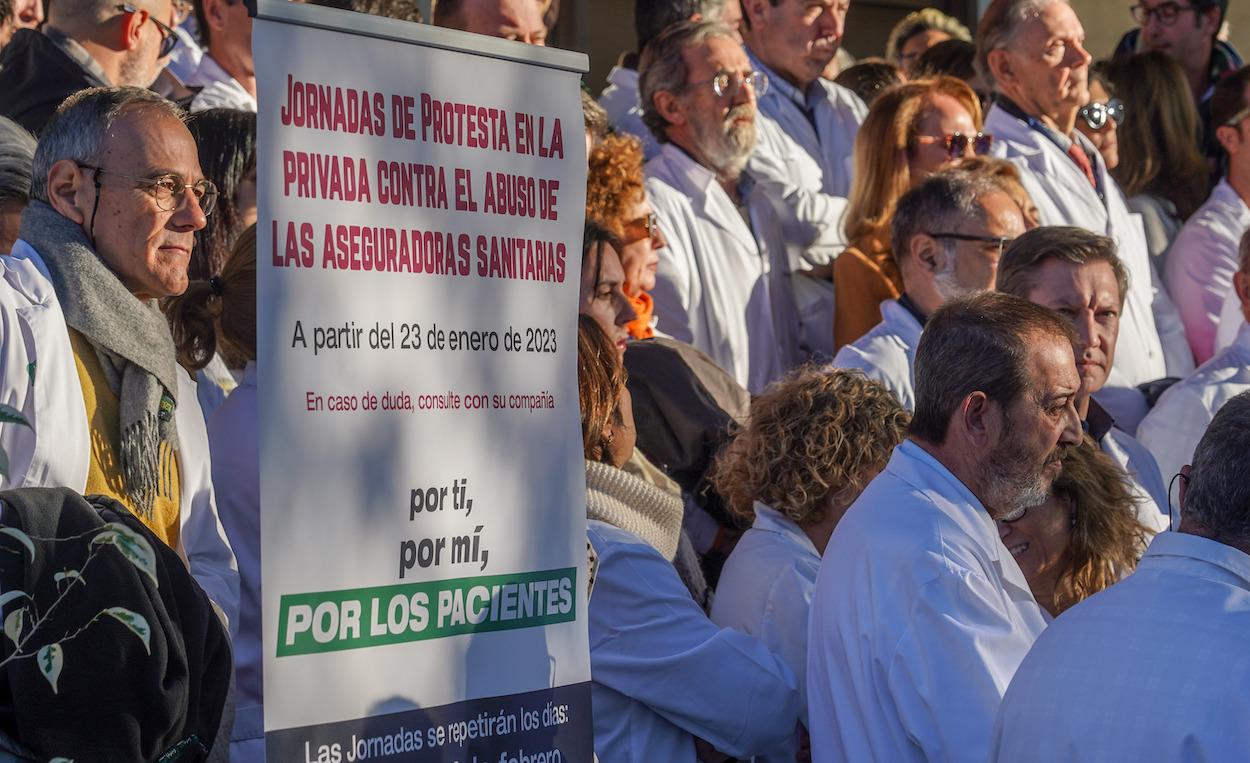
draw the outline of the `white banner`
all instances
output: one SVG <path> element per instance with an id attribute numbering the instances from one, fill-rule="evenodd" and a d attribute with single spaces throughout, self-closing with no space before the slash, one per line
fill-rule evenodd
<path id="1" fill-rule="evenodd" d="M 252 35 L 259 90 L 260 213 L 259 296 L 265 723 L 270 760 L 428 759 L 433 761 L 590 759 L 584 488 L 576 379 L 576 301 L 585 192 L 585 146 L 578 87 L 586 57 L 298 4 L 262 2 Z M 368 29 L 371 34 L 323 28 L 341 25 Z"/>

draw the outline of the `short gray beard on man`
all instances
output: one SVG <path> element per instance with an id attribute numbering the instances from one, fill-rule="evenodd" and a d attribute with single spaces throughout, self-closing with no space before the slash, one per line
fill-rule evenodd
<path id="1" fill-rule="evenodd" d="M 994 518 L 1009 522 L 1020 518 L 1026 509 L 1042 504 L 1049 496 L 1053 480 L 1045 480 L 1044 470 L 1057 459 L 1061 458 L 1066 446 L 1057 445 L 1041 468 L 1035 468 L 1024 459 L 1017 444 L 1012 443 L 996 449 L 982 470 L 981 476 L 984 506 Z M 1012 427 L 1004 422 L 1003 439 L 1009 441 Z"/>
<path id="2" fill-rule="evenodd" d="M 754 108 L 744 103 L 730 109 L 721 125 L 714 124 L 707 120 L 700 119 L 692 122 L 692 131 L 695 142 L 716 171 L 727 178 L 736 179 L 742 172 L 755 148 L 756 136 L 754 119 L 746 125 L 737 125 L 734 120 L 745 115 L 754 117 Z"/>

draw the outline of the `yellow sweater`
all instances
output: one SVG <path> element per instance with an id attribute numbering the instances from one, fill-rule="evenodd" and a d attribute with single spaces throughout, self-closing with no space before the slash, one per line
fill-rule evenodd
<path id="1" fill-rule="evenodd" d="M 180 477 L 174 451 L 165 443 L 161 443 L 159 469 L 171 476 L 172 496 L 158 495 L 154 503 L 153 517 L 150 521 L 138 511 L 124 484 L 120 460 L 120 400 L 111 390 L 95 349 L 84 335 L 70 327 L 69 333 L 83 395 L 91 441 L 91 455 L 85 494 L 102 494 L 116 499 L 122 503 L 171 548 L 177 548 L 180 526 L 179 517 Z"/>

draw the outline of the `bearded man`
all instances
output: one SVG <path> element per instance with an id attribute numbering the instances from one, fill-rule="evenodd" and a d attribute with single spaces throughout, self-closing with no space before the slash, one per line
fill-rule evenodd
<path id="1" fill-rule="evenodd" d="M 988 753 L 995 716 L 1010 679 L 1046 623 L 1021 571 L 1000 540 L 995 520 L 1012 521 L 1047 497 L 1065 448 L 1080 443 L 1083 430 L 1074 404 L 1082 388 L 1072 349 L 1078 341 L 1070 323 L 1056 312 L 1004 293 L 979 292 L 947 302 L 930 317 L 915 352 L 916 407 L 907 438 L 839 522 L 827 547 L 815 587 L 809 630 L 808 687 L 813 761 L 981 761 Z"/>
<path id="2" fill-rule="evenodd" d="M 756 192 L 743 170 L 755 147 L 756 98 L 769 87 L 766 75 L 753 70 L 731 27 L 715 22 L 691 21 L 673 25 L 646 47 L 638 71 L 644 121 L 662 145 L 661 153 L 645 166 L 646 190 L 668 243 L 661 255 L 653 296 L 658 330 L 701 349 L 751 391 L 756 393 L 805 357 L 782 231 L 769 201 Z"/>

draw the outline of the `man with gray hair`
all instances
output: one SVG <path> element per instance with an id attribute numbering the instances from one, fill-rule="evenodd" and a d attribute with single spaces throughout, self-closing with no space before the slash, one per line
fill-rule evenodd
<path id="1" fill-rule="evenodd" d="M 1105 384 L 1113 366 L 1125 297 L 1129 290 L 1128 272 L 1119 258 L 1113 240 L 1073 226 L 1040 227 L 1022 234 L 1006 249 L 998 268 L 998 289 L 1059 312 L 1070 319 L 1081 342 L 1073 349 L 1082 385 L 1075 404 L 1085 430 L 1092 440 L 1130 476 L 1129 486 L 1138 499 L 1136 510 L 1138 521 L 1155 532 L 1167 529 L 1167 490 L 1154 457 L 1144 446 L 1116 425 L 1114 419 L 1093 397 Z"/>
<path id="2" fill-rule="evenodd" d="M 627 133 L 637 138 L 643 148 L 644 160 L 649 161 L 660 152 L 660 144 L 655 141 L 642 119 L 642 106 L 639 98 L 638 71 L 639 58 L 646 46 L 672 24 L 689 20 L 721 21 L 734 28 L 741 19 L 739 0 L 634 0 L 635 28 L 638 52 L 624 53 L 608 75 L 608 85 L 600 95 L 599 102 L 608 113 L 609 124 L 617 131 Z"/>
<path id="3" fill-rule="evenodd" d="M 0 254 L 8 254 L 17 238 L 21 213 L 29 203 L 30 197 L 32 163 L 36 145 L 35 139 L 25 130 L 8 118 L 0 117 Z"/>
<path id="4" fill-rule="evenodd" d="M 150 87 L 179 38 L 174 33 L 175 12 L 171 0 L 59 0 L 49 6 L 47 20 L 42 29 L 20 29 L 0 53 L 0 115 L 7 116 L 37 135 L 57 107 L 70 94 L 89 87 L 129 86 Z"/>
<path id="5" fill-rule="evenodd" d="M 998 704 L 1017 666 L 1046 624 L 1019 566 L 1000 541 L 996 519 L 1013 520 L 1046 499 L 1066 448 L 1080 443 L 1082 434 L 1073 402 L 1080 385 L 1072 354 L 1074 337 L 1070 324 L 1056 313 L 1007 294 L 980 292 L 948 302 L 929 319 L 916 352 L 916 407 L 907 438 L 839 522 L 826 549 L 816 583 L 809 626 L 808 691 L 813 761 L 984 761 Z"/>
<path id="6" fill-rule="evenodd" d="M 195 230 L 203 228 L 216 200 L 216 188 L 202 176 L 195 145 L 180 109 L 150 91 L 133 87 L 89 89 L 68 98 L 50 121 L 35 153 L 31 194 L 11 256 L 0 258 L 0 385 L 5 401 L 23 413 L 30 426 L 0 421 L 0 448 L 8 454 L 7 474 L 0 475 L 0 488 L 65 486 L 83 494 L 102 494 L 121 501 L 166 544 L 184 554 L 194 578 L 234 624 L 239 593 L 235 560 L 216 514 L 204 423 L 191 377 L 177 365 L 172 337 L 156 300 L 184 292 Z"/>
<path id="7" fill-rule="evenodd" d="M 928 317 L 950 299 L 978 290 L 992 290 L 995 286 L 996 270 L 1004 245 L 1024 232 L 1025 224 L 1019 205 L 992 179 L 951 169 L 931 176 L 900 198 L 892 222 L 892 246 L 905 287 L 901 297 L 882 303 L 882 322 L 860 339 L 841 348 L 831 364 L 836 368 L 856 368 L 890 388 L 908 410 L 915 408 L 913 370 L 916 348 Z"/>
<path id="8" fill-rule="evenodd" d="M 1218 410 L 1231 398 L 1250 389 L 1250 260 L 1250 259 L 1250 231 L 1240 238 L 1238 270 L 1232 276 L 1232 295 L 1241 305 L 1242 319 L 1234 342 L 1198 368 L 1192 374 L 1168 389 L 1141 423 L 1137 431 L 1138 439 L 1154 456 L 1164 477 L 1171 478 L 1191 459 L 1200 437 Z"/>
<path id="9" fill-rule="evenodd" d="M 741 174 L 755 144 L 756 96 L 767 88 L 769 80 L 752 67 L 727 25 L 689 20 L 670 27 L 644 50 L 639 73 L 645 121 L 664 148 L 645 168 L 646 190 L 668 245 L 661 251 L 655 286 L 651 292 L 659 331 L 700 348 L 747 389 L 755 393 L 803 359 L 800 347 L 798 317 L 785 256 L 785 246 L 771 206 Z"/>
<path id="10" fill-rule="evenodd" d="M 1019 762 L 1069 760 L 1184 760 L 1237 761 L 1250 759 L 1250 656 L 1245 647 L 1250 628 L 1250 479 L 1250 394 L 1242 393 L 1227 401 L 1211 421 L 1181 478 L 1180 521 L 1176 531 L 1156 534 L 1132 576 L 1070 608 L 1043 633 L 1018 670 L 1002 702 L 994 731 L 990 760 Z"/>
<path id="11" fill-rule="evenodd" d="M 1041 225 L 1074 225 L 1112 238 L 1136 288 L 1127 295 L 1121 325 L 1119 347 L 1110 379 L 1098 397 L 1125 427 L 1135 428 L 1147 409 L 1146 399 L 1137 386 L 1169 376 L 1183 376 L 1193 369 L 1193 360 L 1180 318 L 1151 265 L 1141 222 L 1132 216 L 1123 193 L 1109 173 L 1100 153 L 1074 128 L 1078 110 L 1090 100 L 1087 82 L 1090 55 L 1083 47 L 1084 31 L 1076 14 L 1065 0 L 994 0 L 984 13 L 976 35 L 976 68 L 980 77 L 999 94 L 986 117 L 984 131 L 995 136 L 991 154 L 1011 160 L 1020 171 L 1021 181 L 1039 211 Z"/>

